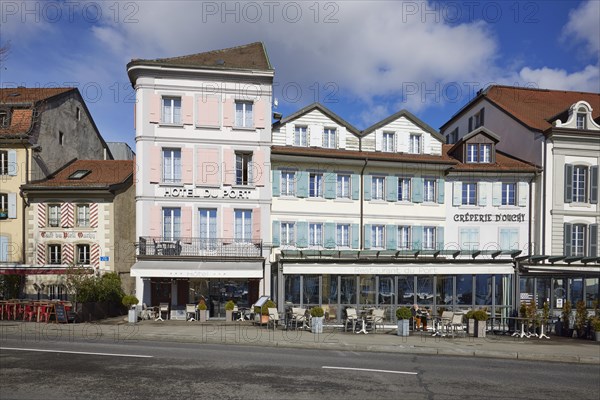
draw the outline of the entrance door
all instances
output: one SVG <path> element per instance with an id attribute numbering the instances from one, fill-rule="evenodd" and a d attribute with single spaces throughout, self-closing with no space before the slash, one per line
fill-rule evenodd
<path id="1" fill-rule="evenodd" d="M 171 304 L 171 280 L 151 279 L 151 305 L 156 307 L 161 303 L 167 303 Z"/>

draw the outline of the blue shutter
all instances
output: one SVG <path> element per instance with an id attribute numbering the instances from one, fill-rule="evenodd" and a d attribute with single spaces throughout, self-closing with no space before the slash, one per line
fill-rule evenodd
<path id="1" fill-rule="evenodd" d="M 571 203 L 572 201 L 572 197 L 573 187 L 572 183 L 573 173 L 573 165 L 569 164 L 565 164 L 564 175 L 564 199 L 565 203 Z"/>
<path id="2" fill-rule="evenodd" d="M 591 224 L 589 227 L 589 250 L 588 257 L 597 257 L 598 255 L 598 225 L 596 224 Z"/>
<path id="3" fill-rule="evenodd" d="M 336 224 L 334 223 L 325 223 L 324 226 L 324 247 L 329 249 L 331 248 L 335 248 L 336 246 Z"/>
<path id="4" fill-rule="evenodd" d="M 309 174 L 305 171 L 299 171 L 296 173 L 297 181 L 297 188 L 296 193 L 297 197 L 301 198 L 305 198 L 308 197 L 309 178 Z"/>
<path id="5" fill-rule="evenodd" d="M 280 222 L 278 221 L 273 221 L 272 224 L 272 245 L 275 247 L 280 246 Z"/>
<path id="6" fill-rule="evenodd" d="M 297 222 L 296 225 L 296 247 L 301 248 L 309 247 L 308 246 L 308 223 L 306 222 Z"/>
<path id="7" fill-rule="evenodd" d="M 422 247 L 423 227 L 421 226 L 412 226 L 412 230 L 411 235 L 412 240 L 413 250 L 420 250 Z"/>
<path id="8" fill-rule="evenodd" d="M 437 227 L 436 230 L 436 250 L 444 250 L 444 227 Z"/>
<path id="9" fill-rule="evenodd" d="M 437 183 L 438 202 L 439 204 L 443 204 L 445 200 L 445 182 L 444 178 L 438 178 Z"/>
<path id="10" fill-rule="evenodd" d="M 423 201 L 423 178 L 421 177 L 416 177 L 412 179 L 412 202 L 417 203 L 422 203 Z"/>
<path id="11" fill-rule="evenodd" d="M 566 223 L 564 225 L 564 255 L 567 256 L 571 256 L 572 252 L 572 224 Z"/>
<path id="12" fill-rule="evenodd" d="M 354 250 L 359 248 L 359 244 L 360 234 L 359 224 L 352 224 L 351 227 L 351 246 Z"/>
<path id="13" fill-rule="evenodd" d="M 386 225 L 386 249 L 391 250 L 395 250 L 397 247 L 397 229 L 398 229 L 396 225 Z"/>
<path id="14" fill-rule="evenodd" d="M 281 175 L 281 171 L 277 170 L 272 170 L 272 194 L 275 198 L 276 197 L 280 196 L 280 189 Z"/>
<path id="15" fill-rule="evenodd" d="M 360 176 L 356 174 L 353 174 L 351 178 L 351 182 L 352 198 L 354 200 L 359 200 L 360 196 Z"/>
<path id="16" fill-rule="evenodd" d="M 462 203 L 462 182 L 453 182 L 453 206 L 460 206 Z"/>
<path id="17" fill-rule="evenodd" d="M 384 179 L 386 180 L 385 186 L 386 184 L 386 200 L 395 202 L 398 198 L 398 177 L 394 176 L 388 176 Z"/>
<path id="18" fill-rule="evenodd" d="M 17 218 L 17 194 L 15 193 L 8 193 L 7 198 L 8 196 L 8 218 L 14 219 Z"/>
<path id="19" fill-rule="evenodd" d="M 371 224 L 365 224 L 364 229 L 364 248 L 367 249 L 371 248 Z"/>
<path id="20" fill-rule="evenodd" d="M 11 176 L 16 176 L 18 171 L 17 156 L 17 154 L 15 150 L 8 150 L 8 175 Z"/>
<path id="21" fill-rule="evenodd" d="M 492 185 L 492 205 L 495 206 L 500 206 L 502 203 L 502 183 L 500 182 L 493 182 Z"/>
<path id="22" fill-rule="evenodd" d="M 364 178 L 364 199 L 368 201 L 369 200 L 371 200 L 371 192 L 372 180 L 372 176 L 368 175 L 365 175 Z"/>
<path id="23" fill-rule="evenodd" d="M 327 199 L 334 199 L 336 198 L 337 180 L 337 174 L 335 173 L 325 173 L 323 178 L 324 180 L 324 197 Z"/>
<path id="24" fill-rule="evenodd" d="M 598 202 L 598 197 L 599 175 L 599 167 L 597 166 L 592 166 L 590 169 L 590 203 L 593 204 L 597 204 Z"/>

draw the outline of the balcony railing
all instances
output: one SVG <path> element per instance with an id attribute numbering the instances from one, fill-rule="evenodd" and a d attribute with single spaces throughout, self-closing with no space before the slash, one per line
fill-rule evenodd
<path id="1" fill-rule="evenodd" d="M 197 257 L 220 258 L 258 258 L 262 257 L 262 240 L 246 239 L 220 238 L 204 239 L 206 238 L 186 238 L 174 239 L 158 237 L 149 237 L 139 237 L 138 248 L 138 255 L 142 257 Z"/>

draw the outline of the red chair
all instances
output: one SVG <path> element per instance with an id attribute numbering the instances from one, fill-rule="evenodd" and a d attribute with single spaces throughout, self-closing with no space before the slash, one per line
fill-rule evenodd
<path id="1" fill-rule="evenodd" d="M 52 306 L 45 304 L 41 305 L 40 304 L 40 308 L 38 314 L 39 315 L 38 322 L 42 322 L 42 320 L 47 323 L 49 322 L 50 314 L 50 307 Z"/>
<path id="2" fill-rule="evenodd" d="M 32 319 L 34 314 L 34 308 L 32 303 L 27 303 L 29 304 L 25 304 L 23 310 L 23 321 L 27 320 L 27 318 L 30 323 Z"/>

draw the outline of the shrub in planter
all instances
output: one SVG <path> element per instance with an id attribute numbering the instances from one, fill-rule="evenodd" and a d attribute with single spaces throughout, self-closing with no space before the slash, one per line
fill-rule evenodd
<path id="1" fill-rule="evenodd" d="M 128 310 L 128 322 L 131 323 L 136 323 L 137 321 L 137 311 L 135 307 L 133 307 L 139 303 L 139 301 L 135 296 L 131 295 L 125 295 L 122 299 L 122 303 Z"/>
<path id="2" fill-rule="evenodd" d="M 311 308 L 310 313 L 312 318 L 311 321 L 311 331 L 314 333 L 323 333 L 323 323 L 324 311 L 322 307 L 318 306 Z"/>
<path id="3" fill-rule="evenodd" d="M 580 300 L 576 304 L 575 328 L 577 331 L 577 336 L 580 338 L 586 338 L 586 326 L 588 318 L 587 317 L 587 311 L 586 306 L 584 301 Z"/>
<path id="4" fill-rule="evenodd" d="M 488 316 L 486 311 L 484 310 L 478 310 L 473 312 L 472 316 L 475 321 L 475 336 L 478 337 L 486 337 L 486 323 Z"/>
<path id="5" fill-rule="evenodd" d="M 570 328 L 570 316 L 572 309 L 570 301 L 564 301 L 561 317 L 563 336 L 567 336 L 570 337 L 572 333 L 569 328 Z"/>
<path id="6" fill-rule="evenodd" d="M 409 336 L 409 321 L 412 316 L 412 313 L 409 307 L 401 307 L 396 310 L 396 316 L 398 320 L 397 324 L 398 328 L 397 335 L 400 336 Z"/>
<path id="7" fill-rule="evenodd" d="M 318 306 L 311 308 L 310 313 L 313 318 L 318 317 L 323 317 L 324 315 L 324 311 L 322 307 Z"/>
<path id="8" fill-rule="evenodd" d="M 226 322 L 229 322 L 233 320 L 233 311 L 235 307 L 235 302 L 234 304 L 233 300 L 228 300 L 225 305 L 226 317 Z"/>
<path id="9" fill-rule="evenodd" d="M 260 324 L 264 324 L 268 323 L 269 313 L 268 309 L 271 308 L 277 308 L 276 303 L 271 300 L 269 300 L 261 307 L 255 307 L 255 321 L 259 323 Z"/>
<path id="10" fill-rule="evenodd" d="M 592 329 L 594 330 L 594 337 L 595 341 L 600 342 L 600 317 L 596 317 L 592 318 L 590 322 L 591 322 Z"/>
<path id="11" fill-rule="evenodd" d="M 199 314 L 200 320 L 200 322 L 206 322 L 207 320 L 207 306 L 204 299 L 201 299 L 198 305 Z"/>
<path id="12" fill-rule="evenodd" d="M 470 310 L 465 314 L 464 319 L 466 320 L 467 324 L 467 334 L 473 336 L 474 336 L 475 332 L 475 320 L 473 317 L 474 310 Z"/>

